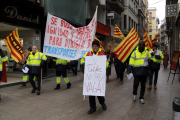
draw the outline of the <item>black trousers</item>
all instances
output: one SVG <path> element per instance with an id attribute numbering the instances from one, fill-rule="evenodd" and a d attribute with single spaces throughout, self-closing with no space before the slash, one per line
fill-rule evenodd
<path id="1" fill-rule="evenodd" d="M 120 81 L 121 79 L 123 82 L 124 72 L 119 72 Z"/>
<path id="2" fill-rule="evenodd" d="M 29 81 L 30 81 L 33 88 L 33 89 L 37 89 L 39 92 L 41 89 L 41 74 L 30 74 L 29 77 Z M 34 76 L 36 76 L 37 79 L 38 87 L 36 87 L 35 81 L 33 81 Z"/>
<path id="3" fill-rule="evenodd" d="M 154 81 L 154 85 L 158 84 L 157 83 L 158 78 L 158 74 L 159 70 L 150 70 L 149 83 L 149 85 L 152 85 L 153 77 L 154 72 L 155 74 Z"/>
<path id="4" fill-rule="evenodd" d="M 2 72 L 0 70 L 0 81 L 1 83 L 2 76 Z"/>
<path id="5" fill-rule="evenodd" d="M 117 77 L 119 77 L 118 70 L 117 69 L 117 65 L 115 65 L 115 69 Z"/>
<path id="6" fill-rule="evenodd" d="M 96 109 L 96 103 L 95 96 L 89 96 L 89 100 L 90 108 L 92 109 Z M 106 99 L 102 96 L 97 96 L 98 99 L 100 104 L 104 104 L 105 100 Z"/>
<path id="7" fill-rule="evenodd" d="M 62 75 L 64 79 L 65 77 L 66 79 L 67 75 L 66 70 L 62 71 L 56 71 L 56 76 L 59 77 Z"/>
<path id="8" fill-rule="evenodd" d="M 133 89 L 133 94 L 136 95 L 137 95 L 137 91 L 139 84 L 140 81 L 141 83 L 141 88 L 140 95 L 140 99 L 144 99 L 145 88 L 146 84 L 147 76 L 134 76 L 134 80 Z"/>
<path id="9" fill-rule="evenodd" d="M 76 76 L 77 74 L 77 65 L 73 65 L 72 67 L 71 65 L 71 69 Z"/>

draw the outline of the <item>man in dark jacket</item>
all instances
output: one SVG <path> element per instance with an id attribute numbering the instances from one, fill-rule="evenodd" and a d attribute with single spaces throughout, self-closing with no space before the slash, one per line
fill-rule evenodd
<path id="1" fill-rule="evenodd" d="M 132 70 L 134 78 L 133 90 L 134 98 L 133 96 L 133 101 L 136 101 L 137 91 L 139 84 L 140 81 L 141 83 L 141 90 L 139 100 L 140 98 L 140 103 L 144 104 L 145 103 L 144 100 L 145 86 L 149 68 L 148 67 L 148 63 L 150 59 L 148 59 L 152 56 L 151 55 L 147 50 L 146 48 L 145 50 L 145 42 L 142 40 L 141 39 L 139 43 L 139 47 L 137 47 L 137 48 L 131 55 L 128 67 L 127 74 L 129 75 Z"/>
<path id="2" fill-rule="evenodd" d="M 37 95 L 40 95 L 41 77 L 41 70 L 47 59 L 48 58 L 44 55 L 42 54 L 44 53 L 38 52 L 38 51 L 36 46 L 33 46 L 32 48 L 32 52 L 30 52 L 30 54 L 27 60 L 27 66 L 29 69 L 29 81 L 30 81 L 33 88 L 33 91 L 32 89 L 31 93 L 35 93 L 36 89 L 37 91 Z M 38 87 L 36 87 L 35 82 L 33 80 L 34 76 L 36 76 L 38 84 Z"/>
<path id="3" fill-rule="evenodd" d="M 158 73 L 160 69 L 160 64 L 162 61 L 164 57 L 161 51 L 159 50 L 157 50 L 157 45 L 153 45 L 153 51 L 150 52 L 152 57 L 151 56 L 150 69 L 149 84 L 148 88 L 146 89 L 151 90 L 152 86 L 152 81 L 154 72 L 155 72 L 154 83 L 154 89 L 157 89 L 157 85 L 156 87 L 158 77 Z"/>

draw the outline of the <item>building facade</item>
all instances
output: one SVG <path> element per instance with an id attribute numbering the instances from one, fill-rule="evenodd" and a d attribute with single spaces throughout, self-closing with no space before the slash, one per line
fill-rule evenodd
<path id="1" fill-rule="evenodd" d="M 148 29 L 150 40 L 152 40 L 158 32 L 158 18 L 156 18 L 156 13 L 157 9 L 155 8 L 148 8 L 149 13 L 148 18 L 148 24 L 149 22 L 148 26 L 149 30 Z"/>

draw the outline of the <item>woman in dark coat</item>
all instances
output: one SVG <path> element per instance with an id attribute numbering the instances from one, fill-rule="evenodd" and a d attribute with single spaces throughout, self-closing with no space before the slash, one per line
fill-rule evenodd
<path id="1" fill-rule="evenodd" d="M 163 63 L 164 67 L 164 69 L 167 69 L 169 58 L 169 56 L 166 51 L 165 51 L 163 55 L 164 55 Z"/>
<path id="2" fill-rule="evenodd" d="M 127 65 L 127 60 L 123 63 L 116 57 L 117 55 L 116 56 L 114 52 L 115 59 L 113 60 L 116 61 L 117 65 L 116 69 L 119 77 L 120 77 L 120 79 L 119 83 L 123 84 L 123 82 L 124 72 L 127 67 L 126 63 Z"/>
<path id="3" fill-rule="evenodd" d="M 113 62 L 113 53 L 111 51 L 111 54 L 109 49 L 108 51 L 105 52 L 107 53 L 105 53 L 107 57 L 107 59 L 109 63 L 109 65 L 107 69 L 106 70 L 106 74 L 107 80 L 105 81 L 109 82 L 109 77 L 111 74 L 111 65 Z"/>

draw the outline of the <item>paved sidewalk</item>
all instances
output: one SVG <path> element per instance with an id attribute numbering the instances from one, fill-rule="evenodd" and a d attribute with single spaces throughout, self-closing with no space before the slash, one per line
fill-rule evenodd
<path id="1" fill-rule="evenodd" d="M 114 79 L 116 78 L 114 67 L 112 67 L 112 74 L 110 77 L 110 82 L 107 83 L 106 102 L 108 109 L 104 112 L 97 100 L 97 110 L 93 115 L 86 114 L 89 109 L 89 105 L 88 96 L 84 101 L 82 96 L 83 84 L 83 74 L 79 71 L 77 77 L 75 77 L 70 74 L 68 76 L 72 84 L 72 89 L 66 89 L 66 85 L 62 78 L 61 89 L 56 91 L 54 89 L 56 85 L 55 78 L 44 79 L 40 97 L 38 95 L 30 93 L 32 89 L 29 83 L 27 87 L 23 89 L 19 89 L 19 86 L 14 86 L 0 89 L 0 91 L 2 98 L 0 102 L 0 120 L 55 120 L 88 120 L 93 119 L 102 120 L 171 120 L 172 110 L 172 100 L 175 96 L 180 97 L 179 90 L 180 92 L 180 83 L 177 74 L 173 85 L 171 84 L 172 76 L 167 84 L 168 73 L 169 75 L 169 70 L 160 70 L 159 75 L 158 86 L 157 84 L 158 90 L 145 91 L 145 104 L 143 105 L 138 102 L 140 101 L 132 102 L 133 79 L 128 80 L 125 73 L 124 84 L 120 85 L 118 80 Z"/>

